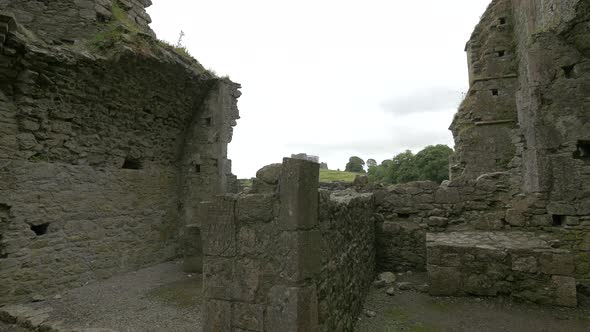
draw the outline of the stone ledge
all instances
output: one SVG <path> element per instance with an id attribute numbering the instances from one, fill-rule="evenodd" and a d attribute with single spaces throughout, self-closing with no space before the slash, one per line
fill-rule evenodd
<path id="1" fill-rule="evenodd" d="M 437 296 L 491 296 L 506 295 L 519 299 L 544 304 L 573 307 L 577 306 L 576 283 L 574 277 L 575 266 L 573 257 L 568 250 L 552 248 L 546 235 L 523 232 L 455 232 L 451 233 L 427 233 L 427 268 L 430 281 L 430 294 Z"/>

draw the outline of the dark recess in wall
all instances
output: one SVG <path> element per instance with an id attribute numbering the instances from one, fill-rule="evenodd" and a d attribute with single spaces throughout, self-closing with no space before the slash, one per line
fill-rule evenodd
<path id="1" fill-rule="evenodd" d="M 123 169 L 127 169 L 138 170 L 142 168 L 142 163 L 140 160 L 127 157 L 129 158 L 126 158 L 122 167 Z"/>
<path id="2" fill-rule="evenodd" d="M 38 236 L 41 236 L 47 234 L 50 223 L 45 223 L 45 224 L 35 225 L 31 225 L 30 227 L 33 232 Z"/>
<path id="3" fill-rule="evenodd" d="M 573 153 L 573 157 L 576 159 L 581 159 L 590 160 L 590 140 L 579 140 L 577 144 L 577 150 Z"/>
<path id="4" fill-rule="evenodd" d="M 552 225 L 555 227 L 559 227 L 564 225 L 565 221 L 565 217 L 562 215 L 552 215 Z"/>

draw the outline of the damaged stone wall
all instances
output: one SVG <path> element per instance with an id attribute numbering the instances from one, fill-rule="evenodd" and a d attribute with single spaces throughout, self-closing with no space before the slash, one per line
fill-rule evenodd
<path id="1" fill-rule="evenodd" d="M 212 75 L 196 62 L 152 37 L 144 7 L 150 1 L 91 1 L 0 1 L 0 207 L 8 207 L 9 214 L 2 211 L 0 229 L 0 303 L 30 299 L 35 295 L 45 296 L 101 278 L 176 257 L 179 253 L 178 241 L 186 224 L 200 224 L 194 204 L 216 194 L 223 193 L 235 184 L 226 150 L 238 115 L 236 101 L 239 85 Z"/>
<path id="2" fill-rule="evenodd" d="M 216 196 L 213 201 L 203 203 L 208 214 L 203 223 L 204 238 L 204 292 L 205 296 L 204 331 L 231 331 L 236 330 L 259 331 L 315 331 L 318 327 L 318 303 L 316 281 L 321 266 L 321 234 L 318 228 L 318 191 L 319 165 L 308 161 L 285 158 L 283 165 L 276 165 L 266 170 L 266 176 L 261 177 L 269 184 L 262 190 L 249 194 Z"/>
<path id="3" fill-rule="evenodd" d="M 365 297 L 375 276 L 375 239 L 374 202 L 373 195 L 349 190 L 330 192 L 322 190 L 320 194 L 319 217 L 319 228 L 321 232 L 321 243 L 322 263 L 317 285 L 318 293 L 318 310 L 320 331 L 352 331 L 359 315 L 361 314 Z"/>
<path id="4" fill-rule="evenodd" d="M 434 238 L 449 233 L 441 245 L 448 256 L 442 257 L 429 250 L 426 259 L 432 283 L 431 294 L 442 290 L 447 295 L 474 294 L 494 295 L 501 293 L 537 302 L 571 306 L 576 304 L 575 278 L 581 283 L 590 277 L 589 252 L 590 183 L 588 155 L 590 77 L 588 72 L 590 4 L 586 1 L 493 0 L 467 44 L 470 88 L 451 125 L 456 145 L 456 153 L 451 161 L 451 180 L 429 191 L 417 190 L 413 184 L 396 186 L 377 194 L 378 217 L 383 223 L 377 236 L 379 241 L 377 265 L 381 269 L 403 269 L 409 266 L 421 266 L 425 247 L 421 245 L 423 236 Z M 470 263 L 470 251 L 492 236 L 502 240 L 488 253 L 482 253 L 476 258 L 496 267 L 492 269 Z M 555 259 L 538 258 L 538 244 L 519 249 L 517 256 L 507 254 L 522 238 L 543 239 L 544 255 L 557 255 Z M 482 239 L 481 243 L 469 239 Z"/>
<path id="5" fill-rule="evenodd" d="M 303 160 L 285 158 L 284 163 L 266 166 L 257 172 L 256 184 L 249 193 L 219 196 L 212 201 L 203 203 L 203 210 L 207 211 L 203 226 L 204 252 L 205 331 L 228 331 L 235 329 L 254 331 L 351 331 L 361 311 L 364 299 L 374 278 L 375 260 L 373 206 L 372 194 L 360 194 L 350 190 L 331 193 L 318 190 L 319 164 Z"/>

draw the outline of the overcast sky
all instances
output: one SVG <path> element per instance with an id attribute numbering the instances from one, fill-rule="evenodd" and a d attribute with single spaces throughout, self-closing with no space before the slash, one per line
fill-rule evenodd
<path id="1" fill-rule="evenodd" d="M 302 152 L 319 156 L 332 169 L 343 169 L 349 157 L 355 155 L 365 159 L 372 158 L 380 162 L 408 148 L 416 152 L 428 144 L 454 144 L 448 128 L 462 95 L 468 88 L 467 67 L 464 46 L 490 0 L 430 0 L 412 1 L 390 0 L 247 0 L 154 0 L 154 5 L 148 9 L 153 21 L 151 25 L 159 38 L 175 43 L 181 30 L 185 32 L 183 43 L 204 66 L 241 84 L 243 95 L 239 100 L 240 115 L 233 140 L 229 147 L 229 158 L 233 160 L 233 172 L 241 178 L 253 177 L 258 169 L 267 164 L 281 161 L 284 156 Z"/>

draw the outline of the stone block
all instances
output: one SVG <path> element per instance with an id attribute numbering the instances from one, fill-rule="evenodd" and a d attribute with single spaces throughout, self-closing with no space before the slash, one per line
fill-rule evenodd
<path id="1" fill-rule="evenodd" d="M 202 220 L 203 234 L 203 251 L 205 255 L 211 256 L 232 257 L 236 255 L 236 245 L 235 240 L 236 236 L 236 222 L 234 213 L 234 209 L 236 201 L 234 196 L 224 195 L 226 196 L 216 196 L 212 202 L 201 203 L 206 205 L 206 217 Z"/>
<path id="2" fill-rule="evenodd" d="M 280 286 L 276 286 L 270 290 L 268 299 L 269 305 L 265 313 L 264 323 L 265 331 L 300 332 L 318 332 L 318 301 L 315 286 L 303 287 L 303 288 Z"/>
<path id="3" fill-rule="evenodd" d="M 253 304 L 237 302 L 233 304 L 232 317 L 232 327 L 246 330 L 251 331 L 258 331 L 260 332 L 264 331 L 264 305 L 258 304 Z"/>
<path id="4" fill-rule="evenodd" d="M 517 209 L 509 209 L 506 211 L 506 215 L 505 219 L 507 223 L 511 226 L 517 227 L 521 227 L 525 225 L 526 221 L 526 219 L 521 210 Z"/>
<path id="5" fill-rule="evenodd" d="M 278 251 L 278 258 L 281 262 L 281 266 L 279 275 L 285 280 L 291 282 L 298 282 L 315 276 L 321 271 L 322 257 L 321 244 L 323 240 L 319 231 L 301 231 L 297 232 L 284 232 L 280 237 L 280 247 Z"/>
<path id="6" fill-rule="evenodd" d="M 264 167 L 257 171 L 256 178 L 268 184 L 273 185 L 278 185 L 279 179 L 282 169 L 282 164 L 271 164 Z"/>
<path id="7" fill-rule="evenodd" d="M 246 195 L 240 196 L 237 202 L 236 216 L 239 223 L 258 223 L 269 222 L 273 220 L 275 215 L 275 203 L 278 203 L 278 197 L 271 194 L 257 194 L 253 195 Z"/>
<path id="8" fill-rule="evenodd" d="M 446 227 L 449 221 L 448 218 L 434 216 L 430 216 L 432 217 L 429 217 L 427 222 L 428 226 L 435 227 Z"/>
<path id="9" fill-rule="evenodd" d="M 234 282 L 234 264 L 233 259 L 211 256 L 206 256 L 204 259 L 203 272 L 203 283 L 204 295 L 206 299 L 233 300 L 233 295 L 231 291 L 235 289 Z"/>
<path id="10" fill-rule="evenodd" d="M 231 302 L 227 301 L 210 300 L 206 300 L 203 321 L 204 321 L 203 328 L 203 332 L 233 332 L 231 324 L 232 322 L 232 307 Z"/>
<path id="11" fill-rule="evenodd" d="M 283 170 L 279 180 L 280 196 L 280 211 L 279 224 L 283 230 L 287 230 L 310 229 L 317 226 L 318 222 L 318 212 L 319 196 L 318 192 L 319 182 L 319 164 L 313 162 L 297 159 L 285 158 L 283 162 Z"/>
<path id="12" fill-rule="evenodd" d="M 532 256 L 527 256 L 529 257 L 513 257 L 512 264 L 512 270 L 522 272 L 532 273 L 536 273 L 538 270 L 537 260 L 536 258 Z"/>
<path id="13" fill-rule="evenodd" d="M 254 302 L 256 298 L 259 289 L 261 285 L 263 273 L 261 263 L 255 260 L 247 258 L 239 258 L 241 259 L 236 259 L 233 271 L 232 281 L 233 280 L 231 291 L 233 299 L 245 302 Z"/>
<path id="14" fill-rule="evenodd" d="M 561 253 L 543 253 L 540 258 L 539 261 L 541 269 L 541 272 L 551 275 L 572 276 L 575 270 L 575 266 L 573 256 L 569 254 Z"/>
<path id="15" fill-rule="evenodd" d="M 450 204 L 456 203 L 460 201 L 460 195 L 457 189 L 455 188 L 444 187 L 440 187 L 435 193 L 435 203 Z"/>
<path id="16" fill-rule="evenodd" d="M 575 278 L 571 277 L 557 276 L 553 276 L 552 279 L 553 285 L 555 288 L 555 297 L 554 302 L 556 305 L 570 307 L 577 307 L 577 301 L 576 282 Z"/>
<path id="17" fill-rule="evenodd" d="M 428 265 L 427 269 L 430 282 L 429 294 L 436 296 L 446 296 L 459 295 L 462 290 L 462 276 L 458 269 L 454 267 L 442 267 L 434 265 Z"/>

